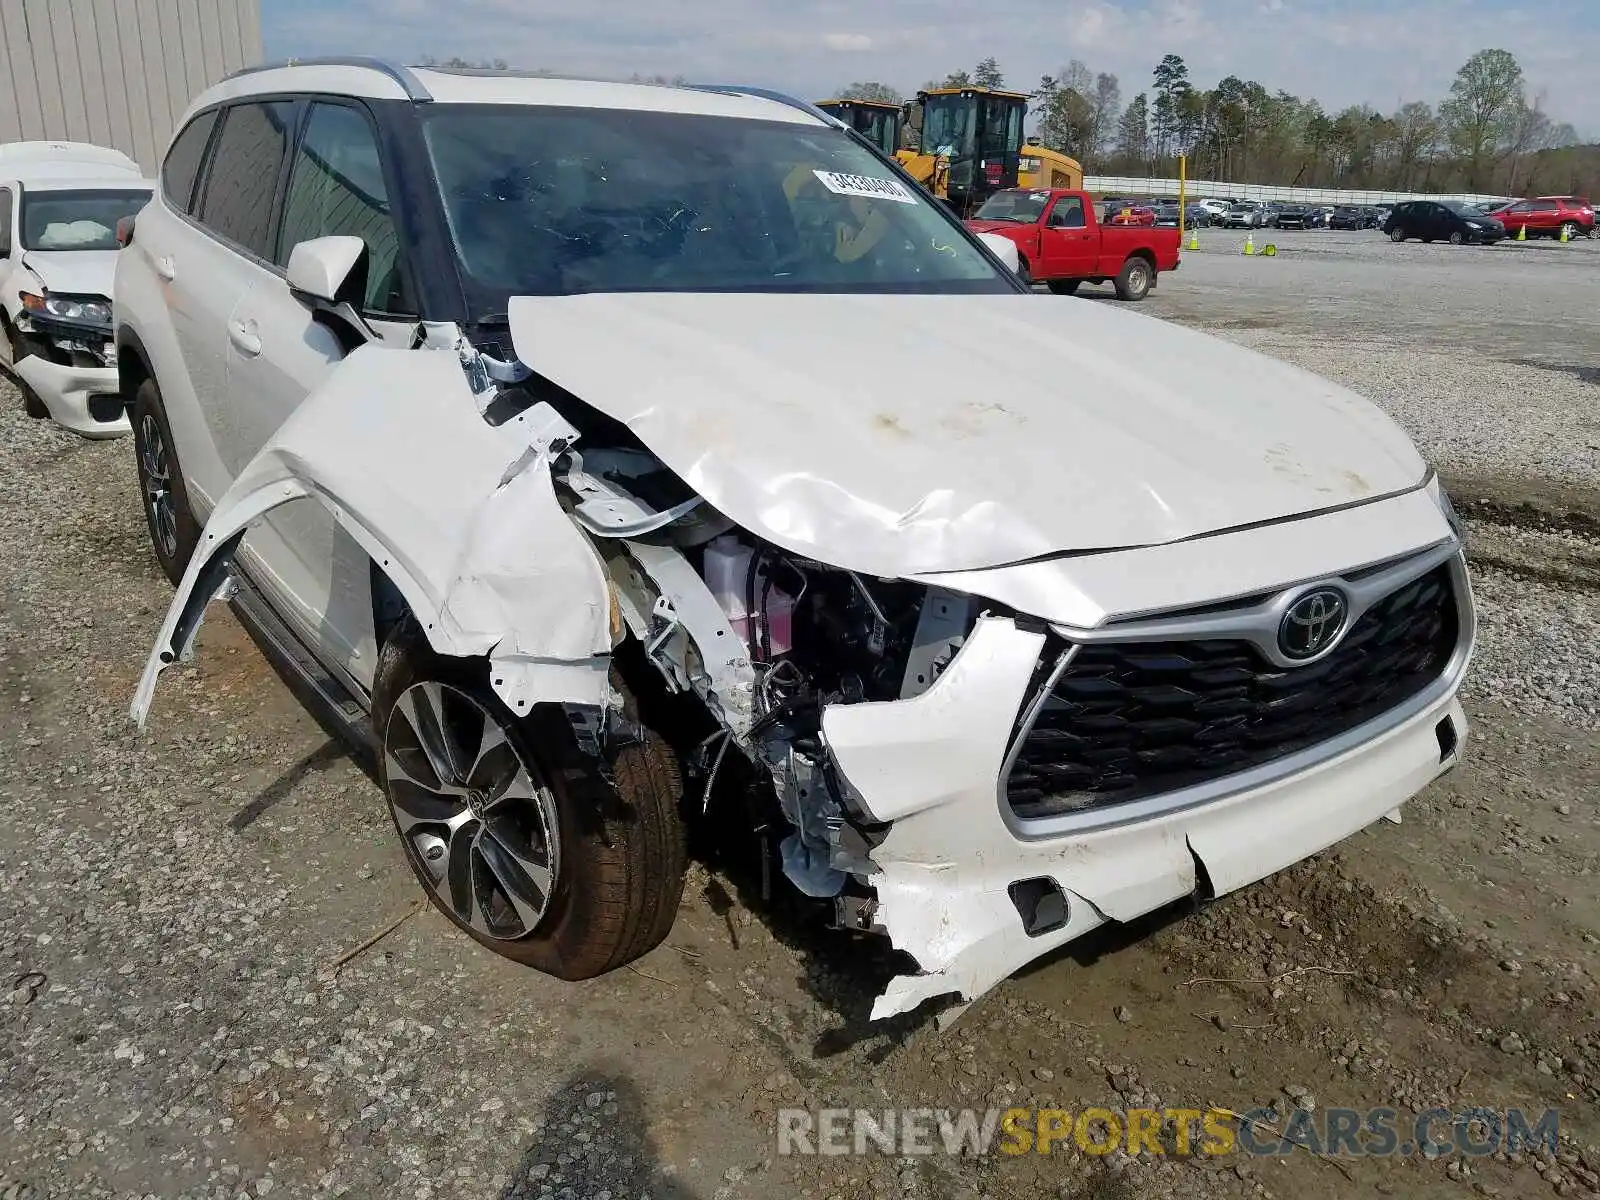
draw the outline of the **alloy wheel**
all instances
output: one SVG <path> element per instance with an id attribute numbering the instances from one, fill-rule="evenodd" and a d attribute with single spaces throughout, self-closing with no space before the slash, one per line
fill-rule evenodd
<path id="1" fill-rule="evenodd" d="M 387 791 L 391 811 L 416 872 L 441 905 L 478 933 L 495 940 L 516 940 L 533 932 L 549 910 L 559 869 L 558 823 L 554 797 L 535 770 L 513 744 L 500 720 L 471 695 L 446 683 L 425 680 L 408 687 L 396 701 L 384 732 Z"/>
<path id="2" fill-rule="evenodd" d="M 142 418 L 140 431 L 142 447 L 140 462 L 143 489 L 152 529 L 158 541 L 163 558 L 169 560 L 177 556 L 178 538 L 168 454 L 160 427 L 152 415 L 146 413 Z"/>

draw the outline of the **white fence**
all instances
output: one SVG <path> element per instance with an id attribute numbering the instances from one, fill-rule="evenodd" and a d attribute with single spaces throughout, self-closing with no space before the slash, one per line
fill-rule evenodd
<path id="1" fill-rule="evenodd" d="M 1287 187 L 1190 179 L 1185 186 L 1186 197 L 1193 199 L 1229 198 L 1309 204 L 1340 205 L 1363 205 L 1390 204 L 1405 200 L 1426 199 L 1479 203 L 1507 198 L 1483 194 L 1453 193 L 1444 194 L 1392 191 Z M 1085 176 L 1084 190 L 1101 195 L 1177 198 L 1180 182 L 1176 179 L 1151 179 L 1139 177 Z"/>

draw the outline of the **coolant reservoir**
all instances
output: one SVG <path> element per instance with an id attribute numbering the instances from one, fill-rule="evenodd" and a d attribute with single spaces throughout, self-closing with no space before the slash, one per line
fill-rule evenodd
<path id="1" fill-rule="evenodd" d="M 754 551 L 731 535 L 724 535 L 709 542 L 704 551 L 704 576 L 710 590 L 735 633 L 749 650 L 757 627 L 751 618 L 746 602 L 751 561 Z M 792 615 L 795 600 L 773 583 L 769 588 L 766 577 L 771 568 L 770 562 L 762 562 L 753 586 L 757 606 L 762 605 L 762 594 L 766 592 L 765 607 L 769 649 L 774 656 L 790 650 Z"/>

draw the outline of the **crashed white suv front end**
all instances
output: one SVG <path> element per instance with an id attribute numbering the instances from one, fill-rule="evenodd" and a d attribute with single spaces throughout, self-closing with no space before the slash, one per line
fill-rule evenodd
<path id="1" fill-rule="evenodd" d="M 1458 526 L 1436 481 L 1387 417 L 1323 380 L 1164 323 L 1080 304 L 1068 323 L 1034 297 L 595 296 L 514 300 L 510 320 L 520 363 L 494 383 L 471 350 L 365 346 L 280 430 L 216 508 L 146 675 L 135 714 L 143 718 L 158 670 L 181 655 L 241 531 L 282 503 L 321 501 L 391 577 L 440 654 L 487 657 L 495 690 L 512 713 L 558 702 L 590 724 L 599 747 L 620 713 L 606 671 L 615 646 L 636 639 L 669 689 L 699 698 L 718 731 L 689 758 L 693 809 L 731 753 L 767 774 L 784 819 L 783 872 L 807 895 L 832 898 L 841 928 L 883 932 L 921 968 L 892 982 L 873 1011 L 880 1018 L 950 992 L 972 999 L 1028 961 L 1108 920 L 1127 921 L 1188 894 L 1224 894 L 1323 849 L 1387 814 L 1456 762 L 1467 727 L 1456 694 L 1473 642 L 1473 609 Z M 1072 360 L 1085 394 L 1075 403 L 996 390 L 968 400 L 1021 340 Z M 871 352 L 881 317 L 911 336 L 967 329 L 938 390 L 907 392 L 893 360 Z M 821 335 L 843 306 L 857 319 L 831 331 L 828 361 L 806 363 L 792 351 Z"/>
<path id="2" fill-rule="evenodd" d="M 406 238 L 312 228 L 279 238 L 282 263 L 218 313 L 194 361 L 156 356 L 139 389 L 176 450 L 146 494 L 200 501 L 182 523 L 150 519 L 162 566 L 182 581 L 133 703 L 142 723 L 161 670 L 187 653 L 207 602 L 226 596 L 369 746 L 408 863 L 445 917 L 496 952 L 572 980 L 614 969 L 667 937 L 682 887 L 686 824 L 731 832 L 847 931 L 884 935 L 917 964 L 878 999 L 878 1018 L 945 995 L 974 999 L 1024 963 L 1098 925 L 1255 881 L 1386 816 L 1457 760 L 1467 728 L 1456 696 L 1475 632 L 1459 527 L 1430 470 L 1395 422 L 1345 388 L 1220 340 L 1110 306 L 1037 295 L 881 154 L 810 106 L 751 93 L 375 70 L 367 65 L 273 69 L 224 84 L 216 102 L 357 85 L 379 95 Z M 159 274 L 166 247 L 229 261 L 230 248 L 156 199 L 117 271 L 129 362 L 174 324 Z M 408 299 L 396 262 L 416 273 L 415 317 L 360 305 Z"/>

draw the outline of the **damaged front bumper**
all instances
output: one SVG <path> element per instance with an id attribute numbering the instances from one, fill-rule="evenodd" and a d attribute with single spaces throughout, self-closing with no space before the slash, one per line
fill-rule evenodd
<path id="1" fill-rule="evenodd" d="M 122 398 L 109 329 L 90 323 L 66 320 L 30 312 L 18 318 L 23 353 L 13 367 L 16 375 L 37 395 L 56 423 L 87 438 L 110 438 L 130 433 L 131 425 Z"/>
<path id="2" fill-rule="evenodd" d="M 1460 618 L 1455 649 L 1439 678 L 1405 703 L 1306 751 L 1183 793 L 1076 814 L 1067 821 L 1019 821 L 1006 802 L 1006 779 L 1037 682 L 1048 635 L 1009 618 L 984 617 L 936 684 L 918 697 L 891 703 L 835 705 L 823 713 L 825 741 L 850 803 L 865 822 L 890 826 L 870 854 L 877 871 L 864 879 L 876 894 L 869 921 L 918 962 L 921 973 L 894 978 L 873 1008 L 873 1020 L 910 1010 L 927 1000 L 952 993 L 971 1001 L 1025 964 L 1109 921 L 1128 921 L 1203 889 L 1221 896 L 1313 855 L 1388 814 L 1457 762 L 1466 731 L 1465 715 L 1456 697 L 1474 636 L 1470 588 L 1457 546 L 1444 546 Z"/>
<path id="3" fill-rule="evenodd" d="M 17 376 L 38 395 L 54 421 L 70 431 L 89 438 L 110 438 L 124 435 L 132 431 L 128 416 L 119 393 L 119 379 L 116 367 L 64 365 L 34 354 L 17 362 L 14 369 Z"/>

